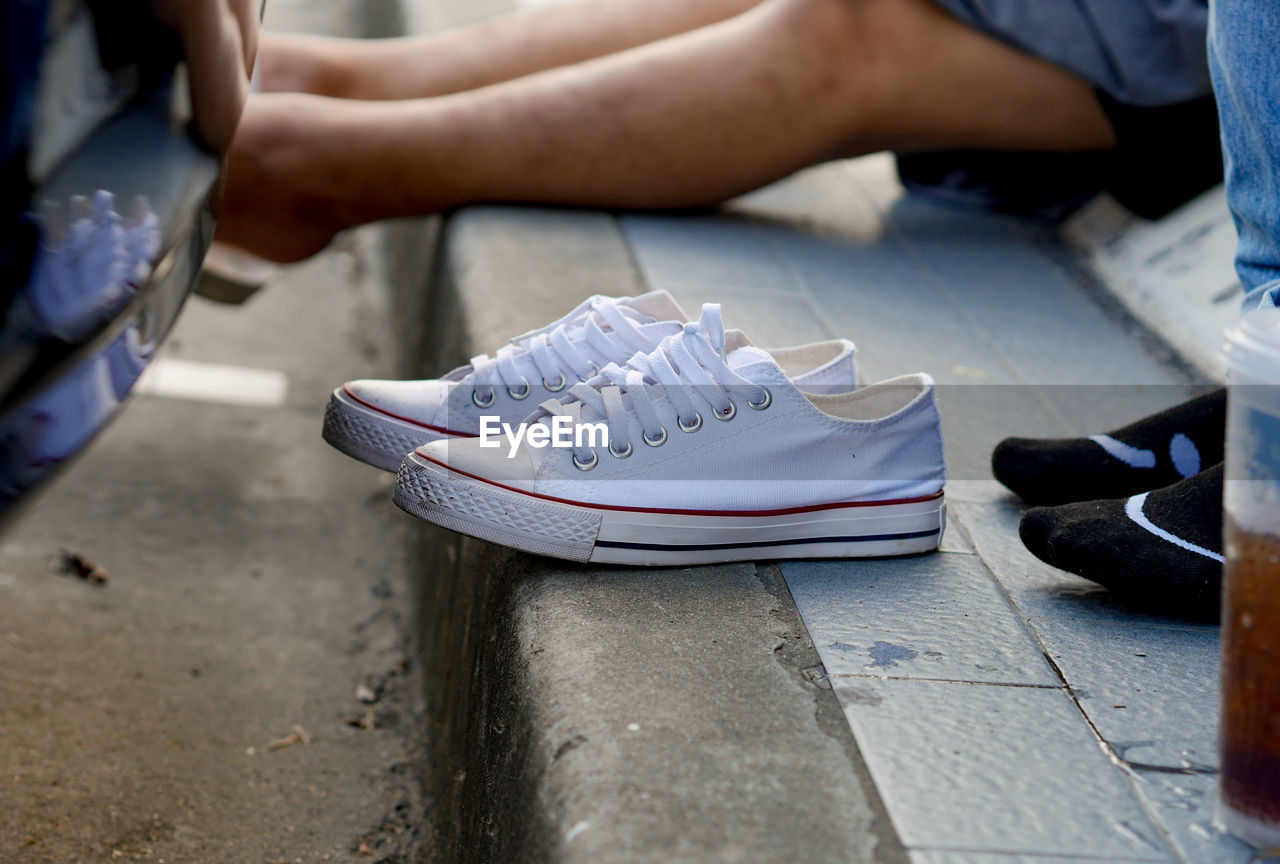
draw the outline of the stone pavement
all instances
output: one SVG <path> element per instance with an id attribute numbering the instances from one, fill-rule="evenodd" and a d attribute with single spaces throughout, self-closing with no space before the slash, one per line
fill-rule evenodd
<path id="1" fill-rule="evenodd" d="M 1211 376 L 1136 319 L 1055 232 L 1014 219 L 954 210 L 902 196 L 885 156 L 818 168 L 745 198 L 716 214 L 616 216 L 496 207 L 468 209 L 449 223 L 442 249 L 442 273 L 453 308 L 437 310 L 481 341 L 501 325 L 513 306 L 548 319 L 588 293 L 669 289 L 689 310 L 709 299 L 723 302 L 727 321 L 767 346 L 842 335 L 857 340 L 865 381 L 923 369 L 940 381 L 950 469 L 951 521 L 941 554 L 906 560 L 785 562 L 777 566 L 822 662 L 820 676 L 838 700 L 876 790 L 868 806 L 885 808 L 897 839 L 915 862 L 1118 860 L 1244 862 L 1252 853 L 1211 826 L 1217 705 L 1217 633 L 1215 628 L 1128 612 L 1091 584 L 1038 563 L 1016 540 L 1020 505 L 991 480 L 987 461 L 993 445 L 1006 434 L 1077 434 L 1106 428 L 1180 399 Z M 1229 258 L 1218 254 L 1207 268 L 1229 285 Z M 712 582 L 731 567 L 696 568 Z M 581 584 L 556 598 L 591 595 Z M 535 566 L 539 574 L 564 570 L 553 562 Z M 823 819 L 848 818 L 828 807 Z M 633 570 L 611 576 L 633 582 Z M 503 294 L 512 306 L 495 311 Z"/>
<path id="2" fill-rule="evenodd" d="M 875 157 L 816 170 L 743 200 L 729 217 L 623 217 L 622 224 L 649 287 L 665 287 L 689 305 L 710 297 L 723 301 L 728 316 L 766 345 L 842 334 L 856 339 L 867 380 L 925 369 L 943 385 L 951 524 L 941 555 L 910 560 L 784 563 L 780 566 L 901 841 L 918 863 L 1077 859 L 1226 862 L 1248 860 L 1251 852 L 1210 825 L 1216 757 L 1217 629 L 1127 612 L 1091 584 L 1043 565 L 1023 550 L 1015 532 L 1021 507 L 990 479 L 986 461 L 995 442 L 1009 434 L 1078 434 L 1112 427 L 1157 404 L 1172 404 L 1199 376 L 1196 369 L 1135 328 L 1082 279 L 1053 234 L 1015 219 L 955 211 L 900 196 L 887 158 Z M 1230 284 L 1229 248 L 1203 259 L 1195 275 L 1213 274 L 1218 287 Z M 1186 211 L 1145 232 L 1179 238 Z M 1205 317 L 1194 305 L 1165 300 L 1162 312 Z M 1143 263 L 1131 260 L 1127 276 L 1139 283 Z"/>

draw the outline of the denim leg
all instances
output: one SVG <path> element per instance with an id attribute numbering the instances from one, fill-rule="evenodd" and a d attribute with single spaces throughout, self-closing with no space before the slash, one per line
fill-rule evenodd
<path id="1" fill-rule="evenodd" d="M 1212 0 L 1209 39 L 1210 65 L 1221 118 L 1227 197 L 1239 235 L 1236 268 L 1246 293 L 1244 309 L 1280 308 L 1280 34 L 1280 0 Z"/>

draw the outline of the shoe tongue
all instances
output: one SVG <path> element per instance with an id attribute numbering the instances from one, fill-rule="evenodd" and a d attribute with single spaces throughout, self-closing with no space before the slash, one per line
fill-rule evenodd
<path id="1" fill-rule="evenodd" d="M 752 346 L 745 346 L 729 352 L 726 359 L 730 369 L 739 373 L 748 367 L 763 363 L 771 365 L 776 365 L 772 356 L 762 349 Z"/>
<path id="2" fill-rule="evenodd" d="M 689 319 L 684 311 L 670 294 L 664 290 L 657 290 L 635 297 L 619 305 L 626 315 L 632 309 L 651 321 L 686 323 Z"/>

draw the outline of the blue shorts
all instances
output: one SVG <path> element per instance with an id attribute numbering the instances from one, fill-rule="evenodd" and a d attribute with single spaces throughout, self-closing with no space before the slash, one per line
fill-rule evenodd
<path id="1" fill-rule="evenodd" d="M 1206 47 L 1209 0 L 933 0 L 939 6 L 964 23 L 1017 48 L 1067 69 L 1093 85 L 1101 107 L 1113 126 L 1118 144 L 1114 151 L 1072 154 L 953 151 L 899 155 L 899 175 L 909 191 L 951 203 L 1060 220 L 1101 190 L 1109 191 L 1135 213 L 1155 219 L 1222 180 L 1222 170 L 1217 112 L 1212 95 Z"/>
<path id="2" fill-rule="evenodd" d="M 963 22 L 998 39 L 1072 71 L 1115 100 L 1126 105 L 1146 107 L 1182 103 L 1208 95 L 1211 91 L 1206 48 L 1209 0 L 933 0 L 938 5 Z"/>

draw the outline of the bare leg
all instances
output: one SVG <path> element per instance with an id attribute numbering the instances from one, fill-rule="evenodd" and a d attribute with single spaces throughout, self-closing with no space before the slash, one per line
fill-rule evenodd
<path id="1" fill-rule="evenodd" d="M 303 92 L 334 97 L 371 100 L 420 98 L 460 92 L 612 54 L 725 20 L 758 4 L 762 0 L 578 0 L 569 4 L 521 11 L 483 23 L 427 36 L 370 40 L 263 34 L 260 57 L 262 89 L 271 92 Z"/>
<path id="2" fill-rule="evenodd" d="M 219 237 L 267 257 L 286 261 L 314 253 L 342 228 L 385 217 L 427 213 L 482 200 L 632 208 L 665 208 L 713 204 L 829 158 L 866 152 L 951 147 L 1070 151 L 1114 147 L 1114 135 L 1088 84 L 1056 67 L 1016 51 L 951 19 L 926 0 L 769 0 L 754 10 L 724 22 L 614 56 L 440 99 L 374 103 L 291 95 L 265 96 L 251 101 L 231 156 L 229 185 Z"/>

